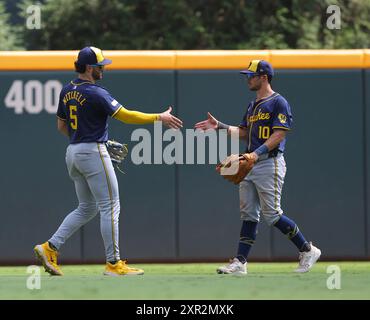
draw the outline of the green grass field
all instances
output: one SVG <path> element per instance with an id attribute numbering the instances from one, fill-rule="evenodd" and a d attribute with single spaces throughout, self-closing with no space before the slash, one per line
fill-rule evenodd
<path id="1" fill-rule="evenodd" d="M 0 267 L 0 299 L 116 299 L 139 300 L 143 299 L 154 300 L 234 300 L 269 299 L 370 299 L 370 262 L 322 262 L 316 264 L 310 273 L 302 274 L 292 273 L 297 263 L 249 263 L 247 276 L 217 275 L 215 271 L 219 264 L 210 263 L 188 264 L 145 264 L 133 265 L 145 269 L 145 275 L 141 276 L 121 277 L 115 278 L 102 275 L 104 265 L 98 265 L 61 266 L 65 275 L 61 277 L 51 277 L 41 269 L 41 288 L 37 290 L 31 290 L 26 287 L 27 279 L 30 275 L 26 271 L 26 267 Z M 329 265 L 336 265 L 340 267 L 341 273 L 341 290 L 328 290 L 327 285 L 327 280 L 330 275 L 326 272 Z"/>

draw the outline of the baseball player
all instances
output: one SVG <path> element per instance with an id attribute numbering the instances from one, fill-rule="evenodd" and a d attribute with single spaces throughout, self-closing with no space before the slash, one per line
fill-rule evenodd
<path id="1" fill-rule="evenodd" d="M 58 130 L 69 138 L 70 143 L 67 148 L 66 155 L 66 162 L 70 178 L 74 181 L 76 193 L 79 203 L 78 207 L 67 216 L 53 236 L 45 243 L 35 246 L 34 251 L 48 273 L 52 275 L 64 275 L 57 263 L 58 252 L 67 239 L 81 227 L 89 221 L 99 212 L 100 218 L 101 233 L 105 247 L 106 263 L 104 274 L 114 276 L 144 274 L 143 270 L 130 267 L 120 258 L 118 225 L 120 210 L 118 183 L 112 163 L 105 144 L 108 139 L 108 128 L 107 121 L 109 116 L 125 123 L 136 124 L 146 124 L 161 121 L 168 127 L 176 129 L 182 127 L 182 121 L 171 114 L 172 108 L 160 114 L 150 114 L 129 110 L 124 107 L 104 88 L 95 83 L 103 77 L 104 67 L 113 61 L 104 58 L 102 51 L 95 47 L 85 47 L 79 52 L 77 61 L 75 63 L 75 70 L 78 74 L 78 78 L 72 81 L 63 88 L 60 94 L 57 116 L 57 124 Z"/>
<path id="2" fill-rule="evenodd" d="M 278 93 L 272 90 L 271 83 L 274 72 L 271 64 L 263 60 L 251 60 L 248 69 L 240 72 L 247 76 L 249 89 L 256 92 L 256 99 L 249 103 L 247 110 L 239 126 L 230 126 L 219 121 L 209 113 L 207 120 L 197 123 L 194 127 L 202 130 L 213 129 L 227 129 L 229 134 L 238 134 L 241 139 L 245 139 L 247 144 L 246 154 L 252 157 L 255 164 L 250 172 L 239 185 L 240 209 L 242 223 L 237 254 L 227 265 L 218 268 L 217 272 L 221 274 L 247 274 L 247 260 L 250 250 L 256 239 L 257 229 L 261 212 L 268 225 L 275 227 L 288 237 L 299 250 L 299 265 L 295 271 L 300 273 L 309 271 L 321 255 L 321 251 L 311 243 L 307 241 L 295 222 L 283 214 L 280 204 L 283 184 L 286 172 L 286 165 L 283 154 L 285 149 L 286 139 L 286 133 L 291 129 L 292 121 L 292 115 L 290 106 L 286 99 Z"/>

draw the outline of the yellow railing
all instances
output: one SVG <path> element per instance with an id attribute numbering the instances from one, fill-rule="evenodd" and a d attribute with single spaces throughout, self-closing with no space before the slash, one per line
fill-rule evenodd
<path id="1" fill-rule="evenodd" d="M 363 68 L 370 68 L 370 49 L 355 49 L 353 50 L 228 50 L 152 51 L 104 51 L 105 57 L 112 59 L 114 63 L 108 67 L 112 69 L 142 69 L 146 70 L 155 69 L 244 69 L 252 59 L 264 59 L 272 63 L 273 68 L 305 69 Z M 79 51 L 0 51 L 0 70 L 73 70 L 73 64 Z"/>

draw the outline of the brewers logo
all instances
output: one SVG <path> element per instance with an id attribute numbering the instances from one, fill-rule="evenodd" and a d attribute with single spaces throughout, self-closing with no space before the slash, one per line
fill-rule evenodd
<path id="1" fill-rule="evenodd" d="M 286 115 L 280 113 L 278 116 L 278 118 L 281 124 L 285 124 L 287 121 Z"/>

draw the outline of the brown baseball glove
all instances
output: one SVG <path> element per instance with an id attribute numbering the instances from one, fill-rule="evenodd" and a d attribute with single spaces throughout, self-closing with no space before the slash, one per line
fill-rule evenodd
<path id="1" fill-rule="evenodd" d="M 244 154 L 233 154 L 229 156 L 216 166 L 216 171 L 224 178 L 229 181 L 234 183 L 236 185 L 240 183 L 247 175 L 252 169 L 255 163 L 255 160 L 250 154 L 246 153 Z"/>

